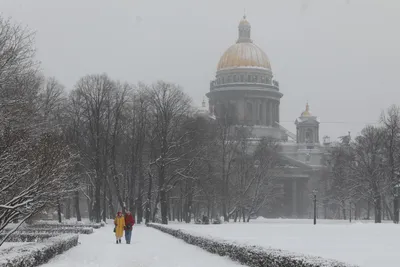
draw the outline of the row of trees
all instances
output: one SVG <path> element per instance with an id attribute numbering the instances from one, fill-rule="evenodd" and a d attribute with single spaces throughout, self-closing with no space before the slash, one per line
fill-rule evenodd
<path id="1" fill-rule="evenodd" d="M 371 215 L 370 209 L 373 209 L 374 213 L 375 222 L 380 223 L 384 213 L 395 222 L 399 221 L 398 215 L 399 211 L 398 202 L 398 198 L 400 182 L 400 109 L 396 106 L 392 106 L 386 112 L 381 115 L 381 124 L 377 126 L 368 126 L 364 128 L 359 136 L 357 136 L 352 140 L 350 135 L 344 136 L 338 144 L 332 147 L 328 161 L 330 168 L 330 173 L 322 183 L 323 191 L 325 191 L 325 203 L 333 208 L 342 210 L 340 212 L 342 218 L 346 219 L 347 211 L 354 210 L 356 216 L 361 216 L 361 208 L 365 208 L 366 213 L 362 216 L 369 219 Z"/>
<path id="2" fill-rule="evenodd" d="M 189 98 L 179 86 L 161 81 L 150 85 L 140 84 L 133 86 L 113 81 L 106 75 L 92 75 L 81 78 L 70 95 L 70 131 L 73 135 L 73 141 L 79 149 L 83 168 L 86 188 L 82 191 L 87 198 L 90 218 L 97 221 L 114 215 L 117 208 L 128 209 L 136 213 L 138 222 L 160 219 L 165 224 L 170 220 L 178 219 L 188 222 L 194 217 L 199 218 L 201 214 L 213 217 L 223 216 L 225 220 L 240 215 L 247 220 L 265 206 L 271 195 L 265 193 L 272 188 L 272 176 L 268 172 L 276 162 L 276 155 L 277 144 L 271 140 L 256 141 L 250 148 L 248 140 L 250 133 L 246 128 L 238 128 L 228 124 L 229 119 L 213 120 L 206 116 L 197 116 Z"/>
<path id="3" fill-rule="evenodd" d="M 176 219 L 187 222 L 202 215 L 247 221 L 274 199 L 273 176 L 271 172 L 277 161 L 277 143 L 271 140 L 248 142 L 248 138 L 251 134 L 246 128 L 234 127 L 229 124 L 229 118 L 214 120 L 206 116 L 197 114 L 189 98 L 178 85 L 161 81 L 148 85 L 141 83 L 134 85 L 113 80 L 105 74 L 88 75 L 81 78 L 69 92 L 54 78 L 46 78 L 40 71 L 40 66 L 35 59 L 34 34 L 26 28 L 0 18 L 0 228 L 0 232 L 11 222 L 23 222 L 49 208 L 56 208 L 60 220 L 63 212 L 67 217 L 76 216 L 79 221 L 84 213 L 97 222 L 114 217 L 117 210 L 132 210 L 137 217 L 137 222 L 161 220 L 163 224 Z"/>

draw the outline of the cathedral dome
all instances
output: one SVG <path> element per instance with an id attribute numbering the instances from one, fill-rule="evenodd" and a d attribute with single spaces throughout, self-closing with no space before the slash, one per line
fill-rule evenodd
<path id="1" fill-rule="evenodd" d="M 221 58 L 216 69 L 219 70 L 240 67 L 248 67 L 263 68 L 271 70 L 271 66 L 269 60 L 267 56 L 262 49 L 253 43 L 248 43 L 242 42 L 244 43 L 237 43 L 228 48 Z"/>
<path id="2" fill-rule="evenodd" d="M 307 102 L 306 107 L 305 112 L 304 110 L 301 114 L 301 117 L 308 117 L 312 116 L 312 115 L 309 108 L 309 104 Z"/>
<path id="3" fill-rule="evenodd" d="M 245 15 L 241 21 L 240 21 L 238 29 L 239 29 L 239 37 L 236 43 L 227 49 L 220 59 L 217 68 L 218 72 L 220 70 L 233 68 L 244 67 L 263 68 L 271 71 L 271 65 L 267 56 L 263 50 L 253 43 L 251 39 L 251 26 Z"/>

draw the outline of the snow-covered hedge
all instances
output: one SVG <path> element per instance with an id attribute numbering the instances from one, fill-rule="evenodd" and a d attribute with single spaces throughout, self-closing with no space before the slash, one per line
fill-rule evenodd
<path id="1" fill-rule="evenodd" d="M 46 263 L 50 259 L 64 252 L 78 244 L 78 235 L 64 234 L 66 235 L 55 236 L 38 243 L 33 243 L 25 245 L 2 250 L 0 254 L 0 267 L 28 267 L 37 266 Z"/>
<path id="2" fill-rule="evenodd" d="M 77 224 L 69 223 L 60 223 L 53 221 L 47 221 L 49 222 L 44 221 L 40 221 L 40 222 L 32 224 L 33 227 L 42 228 L 50 228 L 48 227 L 55 228 L 72 227 L 76 227 L 80 228 L 85 227 L 90 227 L 96 229 L 98 229 L 104 226 L 106 224 L 102 223 L 75 223 Z"/>
<path id="3" fill-rule="evenodd" d="M 73 233 L 80 234 L 92 234 L 93 232 L 93 228 L 73 227 L 55 227 L 57 228 L 49 227 L 40 228 L 38 227 L 30 227 L 18 230 L 18 233 L 30 233 L 34 234 L 47 233 L 51 233 L 56 235 L 59 234 Z"/>
<path id="4" fill-rule="evenodd" d="M 147 224 L 149 226 L 183 240 L 188 243 L 202 248 L 212 253 L 218 254 L 221 256 L 227 256 L 234 260 L 251 267 L 262 267 L 266 266 L 271 267 L 356 267 L 356 266 L 340 262 L 333 260 L 329 260 L 318 257 L 308 256 L 293 253 L 281 250 L 273 249 L 267 249 L 254 246 L 245 246 L 214 239 L 192 235 L 181 230 L 176 230 L 157 224 Z"/>
<path id="5" fill-rule="evenodd" d="M 14 233 L 8 237 L 7 242 L 37 242 L 42 241 L 51 237 L 58 235 L 57 233 L 39 233 L 21 232 L 17 232 L 15 233 Z M 0 239 L 2 239 L 4 238 L 6 234 L 4 233 L 2 234 L 0 234 Z"/>

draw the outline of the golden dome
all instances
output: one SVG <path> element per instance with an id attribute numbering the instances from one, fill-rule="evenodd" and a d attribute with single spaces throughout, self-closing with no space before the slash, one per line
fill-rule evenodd
<path id="1" fill-rule="evenodd" d="M 237 42 L 233 45 L 227 49 L 220 59 L 217 68 L 218 71 L 224 69 L 234 68 L 241 67 L 246 67 L 263 68 L 271 71 L 271 66 L 269 60 L 267 56 L 262 49 L 255 45 L 251 39 L 251 26 L 247 19 L 245 15 L 244 15 L 238 26 L 239 34 Z"/>
<path id="2" fill-rule="evenodd" d="M 217 66 L 217 70 L 228 69 L 226 68 L 245 67 L 258 67 L 267 69 L 271 71 L 271 66 L 268 58 L 264 51 L 253 43 L 242 42 L 244 43 L 237 43 L 228 48 L 221 58 Z"/>
<path id="3" fill-rule="evenodd" d="M 245 25 L 250 26 L 250 24 L 246 18 L 245 15 L 241 21 L 240 20 L 239 27 L 241 25 Z"/>
<path id="4" fill-rule="evenodd" d="M 309 110 L 309 105 L 307 102 L 306 106 L 306 110 L 303 112 L 302 112 L 301 116 L 303 117 L 308 116 L 312 116 L 311 112 Z"/>

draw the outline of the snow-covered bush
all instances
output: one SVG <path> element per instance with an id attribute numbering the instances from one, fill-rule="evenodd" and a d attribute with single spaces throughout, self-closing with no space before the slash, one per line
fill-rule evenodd
<path id="1" fill-rule="evenodd" d="M 54 237 L 48 239 L 38 243 L 33 243 L 21 246 L 16 247 L 12 247 L 8 249 L 2 250 L 0 254 L 0 267 L 26 267 L 37 266 L 46 263 L 50 259 L 77 245 L 78 243 L 78 235 L 72 235 L 68 234 Z"/>
<path id="2" fill-rule="evenodd" d="M 202 248 L 210 252 L 223 256 L 227 256 L 234 260 L 251 267 L 262 267 L 266 266 L 271 267 L 354 267 L 356 266 L 332 260 L 329 260 L 318 257 L 309 256 L 298 254 L 276 249 L 267 249 L 254 246 L 245 246 L 214 239 L 197 236 L 192 235 L 181 230 L 177 230 L 156 224 L 147 224 L 149 226 L 183 240 L 188 243 Z"/>
<path id="3" fill-rule="evenodd" d="M 67 227 L 71 228 L 75 227 L 80 228 L 84 227 L 88 227 L 96 229 L 98 229 L 104 226 L 104 223 L 84 223 L 80 224 L 64 223 L 60 223 L 52 221 L 48 222 L 46 222 L 40 221 L 42 222 L 32 224 L 31 226 L 37 228 L 63 228 Z"/>
<path id="4" fill-rule="evenodd" d="M 41 228 L 37 227 L 28 227 L 30 228 L 26 228 L 18 230 L 17 233 L 30 233 L 34 234 L 47 233 L 51 233 L 57 235 L 70 233 L 83 234 L 92 234 L 93 232 L 93 228 L 75 227 L 59 227 L 55 228 L 49 227 L 45 227 Z"/>
<path id="5" fill-rule="evenodd" d="M 14 233 L 8 237 L 7 241 L 10 242 L 39 242 L 57 235 L 58 234 L 52 233 L 32 233 L 26 232 L 28 233 L 20 232 L 16 232 Z M 6 234 L 4 233 L 2 234 L 0 234 L 0 239 L 2 239 L 4 238 Z"/>

